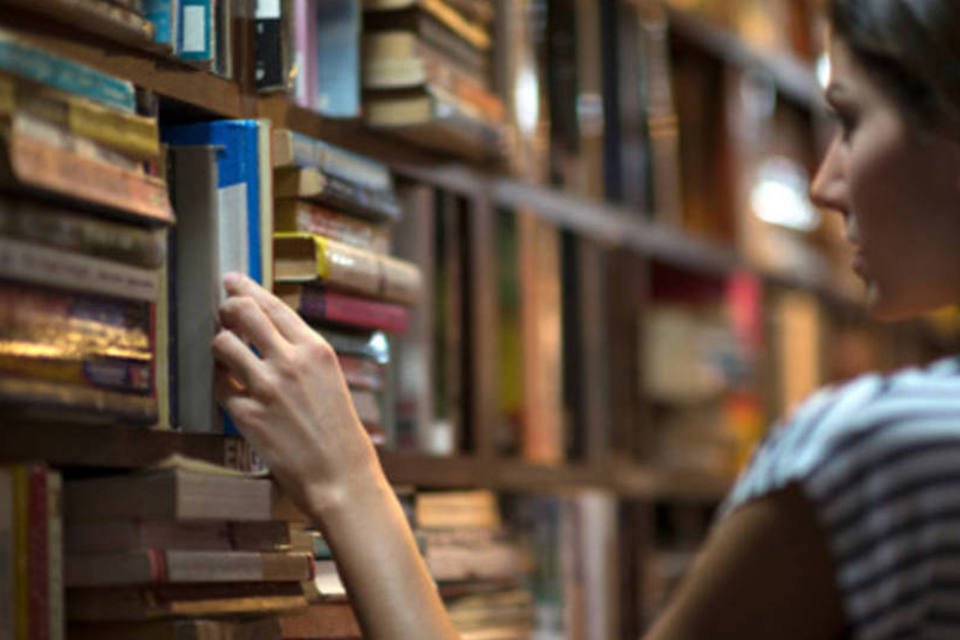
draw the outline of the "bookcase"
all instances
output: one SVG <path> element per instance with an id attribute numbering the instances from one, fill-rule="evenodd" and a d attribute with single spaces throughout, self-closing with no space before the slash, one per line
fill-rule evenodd
<path id="1" fill-rule="evenodd" d="M 505 155 L 439 152 L 410 134 L 398 137 L 368 126 L 361 119 L 324 116 L 286 91 L 257 91 L 259 3 L 230 2 L 225 14 L 233 45 L 217 74 L 111 22 L 107 0 L 5 0 L 0 24 L 43 48 L 135 84 L 163 127 L 219 119 L 260 119 L 388 165 L 405 217 L 393 236 L 393 251 L 419 266 L 425 286 L 406 337 L 398 341 L 390 442 L 379 450 L 383 466 L 393 484 L 428 491 L 486 489 L 498 494 L 519 522 L 603 520 L 608 528 L 584 533 L 577 559 L 566 552 L 543 562 L 574 563 L 580 582 L 552 601 L 568 617 L 551 638 L 637 638 L 689 563 L 735 473 L 765 429 L 817 386 L 866 371 L 928 360 L 955 348 L 958 334 L 952 317 L 889 327 L 873 325 L 859 312 L 855 287 L 843 283 L 835 223 L 800 231 L 756 219 L 752 192 L 771 157 L 788 158 L 787 179 L 811 174 L 827 130 L 814 71 L 815 2 L 784 0 L 764 20 L 760 3 L 742 2 L 745 17 L 721 3 L 642 0 L 465 0 L 434 3 L 452 9 L 491 6 L 490 75 L 508 124 Z M 248 445 L 236 436 L 77 423 L 65 417 L 29 423 L 4 416 L 0 436 L 0 463 L 42 461 L 72 478 L 138 468 L 175 453 L 247 471 L 257 463 Z M 797 46 L 780 49 L 756 44 L 758 24 L 788 30 Z M 580 496 L 582 501 L 510 506 L 520 496 Z M 540 110 L 528 123 L 531 100 Z M 516 78 L 539 80 L 531 89 Z"/>

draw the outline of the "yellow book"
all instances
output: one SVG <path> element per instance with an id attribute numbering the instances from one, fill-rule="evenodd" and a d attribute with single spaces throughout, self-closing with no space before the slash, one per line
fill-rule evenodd
<path id="1" fill-rule="evenodd" d="M 160 153 L 158 125 L 156 119 L 124 112 L 100 105 L 81 97 L 0 74 L 0 116 L 11 116 L 16 112 L 25 112 L 64 129 L 131 157 L 142 160 L 156 159 Z"/>
<path id="2" fill-rule="evenodd" d="M 276 232 L 274 236 L 275 282 L 306 282 L 318 280 L 337 288 L 346 289 L 375 298 L 409 304 L 419 299 L 422 287 L 422 277 L 419 269 L 415 264 L 386 255 L 364 250 L 314 234 L 303 232 Z"/>

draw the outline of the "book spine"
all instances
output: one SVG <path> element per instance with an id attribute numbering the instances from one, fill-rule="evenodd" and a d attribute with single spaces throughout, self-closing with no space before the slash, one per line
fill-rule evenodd
<path id="1" fill-rule="evenodd" d="M 377 191 L 363 187 L 331 174 L 324 173 L 325 183 L 323 192 L 319 197 L 328 199 L 332 204 L 341 206 L 360 215 L 380 220 L 399 220 L 402 214 L 398 201 L 392 191 Z"/>
<path id="2" fill-rule="evenodd" d="M 74 11 L 82 13 L 89 20 L 95 21 L 98 28 L 108 32 L 114 36 L 122 36 L 126 39 L 140 40 L 149 42 L 155 38 L 155 26 L 140 14 L 130 9 L 105 0 L 59 0 L 62 4 Z"/>
<path id="3" fill-rule="evenodd" d="M 317 92 L 314 107 L 325 116 L 339 118 L 351 118 L 359 116 L 361 112 L 360 79 L 360 45 L 361 19 L 360 0 L 325 0 L 316 3 L 314 60 L 316 64 Z"/>
<path id="4" fill-rule="evenodd" d="M 0 275 L 21 281 L 79 291 L 95 293 L 148 302 L 155 302 L 159 292 L 158 272 L 154 270 L 143 269 L 82 255 L 63 252 L 52 248 L 8 238 L 0 238 Z"/>
<path id="5" fill-rule="evenodd" d="M 13 562 L 14 566 L 13 573 L 14 613 L 15 618 L 16 640 L 29 640 L 29 609 L 30 603 L 28 590 L 29 580 L 28 560 L 29 556 L 29 530 L 28 493 L 29 495 L 27 470 L 22 464 L 10 467 L 13 478 L 13 545 L 14 551 Z"/>
<path id="6" fill-rule="evenodd" d="M 282 199 L 276 202 L 275 217 L 275 230 L 280 231 L 299 231 L 313 233 L 362 249 L 378 253 L 388 253 L 390 246 L 390 230 L 386 225 L 378 224 L 348 216 L 315 204 L 286 199 Z"/>
<path id="7" fill-rule="evenodd" d="M 213 36 L 214 32 L 212 0 L 180 0 L 179 38 L 178 49 L 181 59 L 204 62 L 213 62 Z"/>
<path id="8" fill-rule="evenodd" d="M 0 115 L 11 116 L 21 112 L 37 117 L 64 128 L 75 134 L 137 159 L 155 159 L 159 153 L 158 127 L 155 119 L 105 107 L 81 97 L 40 85 L 18 80 L 11 76 L 0 75 Z"/>
<path id="9" fill-rule="evenodd" d="M 146 360 L 150 354 L 150 343 L 147 311 L 143 303 L 121 301 L 5 283 L 0 283 L 0 336 L 0 345 L 17 344 L 49 345 L 60 353 L 84 357 L 97 356 Z"/>
<path id="10" fill-rule="evenodd" d="M 144 394 L 152 392 L 153 384 L 152 359 L 144 362 L 100 358 L 85 360 L 77 360 L 25 357 L 14 354 L 0 353 L 0 372 L 24 378 Z"/>
<path id="11" fill-rule="evenodd" d="M 177 44 L 174 35 L 174 28 L 173 13 L 176 3 L 169 0 L 146 0 L 144 8 L 145 17 L 154 25 L 154 40 L 159 43 L 172 45 Z"/>
<path id="12" fill-rule="evenodd" d="M 255 21 L 255 86 L 260 91 L 281 90 L 286 88 L 287 82 L 287 75 L 284 63 L 283 46 L 283 27 L 281 5 L 280 0 L 256 0 Z"/>
<path id="13" fill-rule="evenodd" d="M 13 470 L 8 467 L 0 467 L 0 637 L 14 640 L 18 640 L 20 636 L 16 631 L 16 597 L 15 566 L 17 562 L 17 550 L 15 544 L 16 527 L 14 500 L 14 481 Z"/>
<path id="14" fill-rule="evenodd" d="M 47 513 L 47 555 L 48 565 L 47 588 L 48 603 L 47 612 L 49 617 L 48 627 L 50 640 L 65 640 L 66 633 L 65 628 L 64 595 L 63 564 L 64 558 L 63 543 L 62 496 L 62 477 L 58 471 L 47 471 Z"/>
<path id="15" fill-rule="evenodd" d="M 168 198 L 165 184 L 159 179 L 138 174 L 62 150 L 26 136 L 14 135 L 8 142 L 8 153 L 12 171 L 18 180 L 26 185 L 60 194 L 78 200 L 91 202 L 139 216 L 151 222 L 173 223 L 173 215 Z"/>
<path id="16" fill-rule="evenodd" d="M 393 187 L 391 175 L 386 166 L 354 154 L 323 141 L 308 137 L 289 130 L 276 130 L 274 134 L 274 166 L 289 166 L 314 167 L 326 173 L 374 191 L 390 191 Z"/>
<path id="17" fill-rule="evenodd" d="M 82 417 L 90 421 L 107 422 L 117 421 L 141 424 L 155 422 L 157 414 L 156 400 L 153 396 L 127 393 L 82 386 L 27 379 L 0 374 L 0 404 L 15 406 L 28 415 L 44 418 L 51 417 L 62 419 L 63 410 L 74 412 L 75 417 Z"/>
<path id="18" fill-rule="evenodd" d="M 409 310 L 399 305 L 364 299 L 342 294 L 334 291 L 325 291 L 309 287 L 301 287 L 299 313 L 315 320 L 325 320 L 329 322 L 343 324 L 365 329 L 378 329 L 390 333 L 404 333 L 409 323 Z"/>
<path id="19" fill-rule="evenodd" d="M 32 640 L 49 640 L 48 553 L 48 519 L 47 472 L 45 468 L 39 465 L 32 465 L 27 469 L 28 503 L 27 509 L 28 517 L 28 601 L 29 635 Z"/>
<path id="20" fill-rule="evenodd" d="M 87 216 L 53 206 L 25 201 L 13 201 L 0 197 L 0 235 L 57 248 L 63 251 L 74 252 L 144 268 L 158 268 L 164 263 L 166 254 L 162 230 L 148 229 Z"/>
<path id="21" fill-rule="evenodd" d="M 8 72 L 61 90 L 80 95 L 103 104 L 129 112 L 134 112 L 136 107 L 135 94 L 132 84 L 96 70 L 85 65 L 68 60 L 22 40 L 7 30 L 0 30 L 0 70 Z"/>
<path id="22" fill-rule="evenodd" d="M 384 372 L 382 366 L 372 361 L 353 356 L 338 354 L 338 360 L 346 381 L 349 387 L 374 391 L 382 391 L 384 386 Z"/>

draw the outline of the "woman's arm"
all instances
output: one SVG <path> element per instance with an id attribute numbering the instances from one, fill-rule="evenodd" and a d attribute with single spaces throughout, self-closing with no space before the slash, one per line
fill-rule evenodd
<path id="1" fill-rule="evenodd" d="M 735 638 L 739 640 L 828 640 L 840 637 L 844 629 L 844 618 L 825 537 L 819 526 L 811 503 L 795 485 L 748 504 L 723 520 L 712 533 L 693 568 L 666 611 L 657 621 L 645 640 L 690 640 Z"/>
<path id="2" fill-rule="evenodd" d="M 316 522 L 331 547 L 365 636 L 382 640 L 443 640 L 459 638 L 448 618 L 398 502 L 381 469 L 375 451 L 354 410 L 333 349 L 292 310 L 250 279 L 232 273 L 225 280 L 228 296 L 220 309 L 221 330 L 212 346 L 219 367 L 217 385 L 218 397 L 243 433 L 269 466 L 285 492 Z M 253 343 L 259 355 L 246 346 Z"/>

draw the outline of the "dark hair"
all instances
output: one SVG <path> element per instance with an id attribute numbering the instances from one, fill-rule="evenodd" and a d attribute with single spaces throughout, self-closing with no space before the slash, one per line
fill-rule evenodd
<path id="1" fill-rule="evenodd" d="M 960 0 L 830 0 L 829 17 L 834 34 L 843 41 L 879 84 L 898 104 L 909 118 L 924 128 L 945 128 L 960 138 Z"/>

